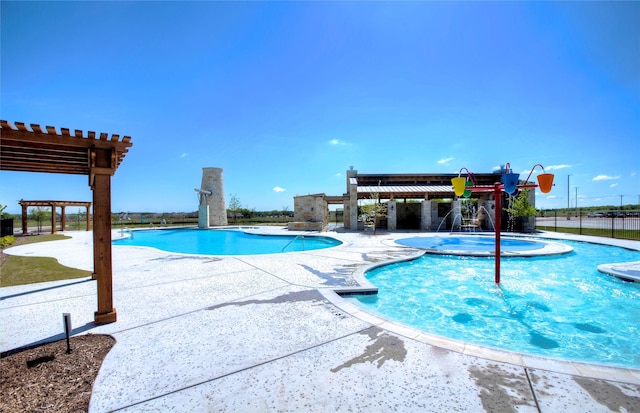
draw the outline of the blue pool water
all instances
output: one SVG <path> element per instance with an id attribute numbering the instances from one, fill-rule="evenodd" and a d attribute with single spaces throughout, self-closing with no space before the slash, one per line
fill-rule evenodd
<path id="1" fill-rule="evenodd" d="M 130 233 L 131 237 L 112 241 L 114 246 L 145 246 L 171 252 L 190 254 L 219 255 L 241 255 L 264 254 L 313 250 L 334 247 L 342 243 L 334 238 L 320 236 L 264 235 L 249 234 L 245 232 L 236 230 L 190 229 L 162 229 L 160 230 L 152 230 L 134 231 Z"/>
<path id="2" fill-rule="evenodd" d="M 367 279 L 380 289 L 377 295 L 349 297 L 368 311 L 430 333 L 480 345 L 548 357 L 610 365 L 640 368 L 640 283 L 631 283 L 597 272 L 598 264 L 640 260 L 640 252 L 621 248 L 584 243 L 562 241 L 574 248 L 573 252 L 565 255 L 529 258 L 514 257 L 501 260 L 501 286 L 494 285 L 494 259 L 490 257 L 464 257 L 428 254 L 416 260 L 382 266 L 367 273 Z"/>
<path id="3" fill-rule="evenodd" d="M 493 252 L 495 248 L 495 239 L 493 236 L 489 237 L 482 236 L 446 237 L 419 237 L 407 238 L 396 240 L 396 243 L 406 246 L 425 249 L 444 250 L 463 250 L 473 252 Z M 502 252 L 513 251 L 530 251 L 543 248 L 545 244 L 543 243 L 530 240 L 525 240 L 509 238 L 502 238 L 500 244 Z"/>

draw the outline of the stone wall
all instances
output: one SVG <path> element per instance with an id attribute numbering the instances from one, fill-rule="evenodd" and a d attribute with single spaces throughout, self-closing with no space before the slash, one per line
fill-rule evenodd
<path id="1" fill-rule="evenodd" d="M 288 230 L 321 230 L 328 225 L 328 205 L 323 194 L 317 194 L 315 195 L 310 195 L 294 197 L 294 222 L 288 224 Z"/>

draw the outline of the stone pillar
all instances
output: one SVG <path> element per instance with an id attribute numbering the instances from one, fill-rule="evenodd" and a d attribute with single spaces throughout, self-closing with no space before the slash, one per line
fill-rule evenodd
<path id="1" fill-rule="evenodd" d="M 421 230 L 426 231 L 431 230 L 432 222 L 432 207 L 431 205 L 432 201 L 428 200 L 423 200 L 421 203 Z"/>
<path id="2" fill-rule="evenodd" d="M 223 173 L 223 168 L 218 168 L 208 167 L 203 169 L 203 173 L 201 187 L 202 190 L 211 192 L 211 195 L 201 196 L 201 205 L 206 204 L 208 208 L 208 226 L 221 226 L 228 225 L 226 208 L 224 196 Z"/>
<path id="3" fill-rule="evenodd" d="M 348 213 L 349 229 L 356 231 L 358 228 L 358 205 L 357 182 L 357 170 L 351 169 L 347 171 L 347 184 L 348 204 L 349 205 L 345 204 L 345 220 Z M 345 222 L 345 227 L 347 227 L 346 220 Z"/>
<path id="4" fill-rule="evenodd" d="M 397 208 L 396 201 L 394 200 L 389 200 L 387 206 L 387 226 L 388 230 L 396 230 L 397 228 Z"/>
<path id="5" fill-rule="evenodd" d="M 198 219 L 198 228 L 207 228 L 209 225 L 209 206 L 204 203 L 199 206 Z"/>
<path id="6" fill-rule="evenodd" d="M 459 199 L 452 201 L 452 208 L 451 212 L 452 222 L 451 220 L 452 225 L 451 229 L 452 231 L 457 228 L 461 231 L 462 221 L 462 214 L 461 205 L 462 203 L 460 199 Z"/>

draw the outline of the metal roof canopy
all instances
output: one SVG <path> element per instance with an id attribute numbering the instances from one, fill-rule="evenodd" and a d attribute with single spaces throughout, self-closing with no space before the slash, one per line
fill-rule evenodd
<path id="1" fill-rule="evenodd" d="M 119 141 L 119 135 L 112 135 L 110 140 L 107 133 L 100 133 L 97 140 L 95 132 L 89 132 L 85 138 L 81 130 L 75 130 L 72 136 L 68 128 L 61 128 L 60 135 L 53 126 L 46 126 L 46 132 L 37 124 L 31 124 L 31 130 L 23 123 L 15 121 L 15 128 L 5 120 L 0 120 L 0 170 L 27 172 L 37 172 L 88 175 L 89 185 L 93 192 L 94 226 L 93 230 L 94 268 L 93 278 L 97 280 L 98 309 L 94 315 L 94 323 L 99 324 L 115 322 L 117 318 L 116 311 L 113 307 L 111 236 L 111 179 L 132 144 L 128 135 Z"/>
<path id="2" fill-rule="evenodd" d="M 424 197 L 428 195 L 439 197 L 452 198 L 455 196 L 451 182 L 451 178 L 458 176 L 458 174 L 360 174 L 349 179 L 350 185 L 357 185 L 357 195 L 359 199 L 368 199 L 371 194 L 377 194 L 383 198 L 389 198 L 393 199 L 400 198 L 410 198 L 415 199 Z M 488 185 L 500 180 L 502 175 L 496 173 L 485 173 L 481 174 L 475 174 L 475 178 L 484 184 Z"/>

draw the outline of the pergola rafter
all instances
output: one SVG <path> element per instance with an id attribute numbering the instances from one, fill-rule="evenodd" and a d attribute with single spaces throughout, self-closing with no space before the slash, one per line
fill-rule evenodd
<path id="1" fill-rule="evenodd" d="M 112 281 L 111 226 L 111 178 L 132 145 L 130 136 L 124 136 L 121 141 L 119 135 L 98 134 L 88 131 L 86 138 L 82 130 L 75 130 L 72 135 L 69 128 L 61 128 L 59 135 L 55 127 L 47 126 L 43 129 L 39 124 L 31 124 L 31 130 L 22 122 L 15 122 L 15 127 L 5 120 L 0 120 L 0 170 L 27 172 L 35 172 L 88 175 L 89 185 L 93 192 L 93 213 L 94 277 L 97 281 L 98 309 L 95 313 L 94 320 L 97 325 L 116 321 L 116 311 L 113 306 Z"/>

